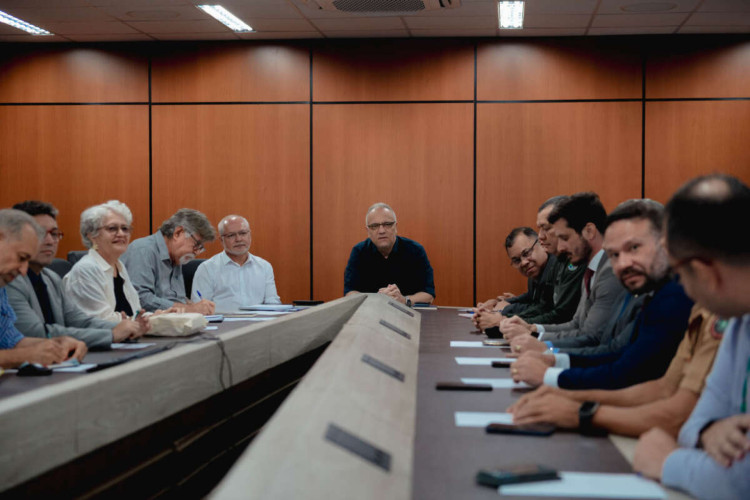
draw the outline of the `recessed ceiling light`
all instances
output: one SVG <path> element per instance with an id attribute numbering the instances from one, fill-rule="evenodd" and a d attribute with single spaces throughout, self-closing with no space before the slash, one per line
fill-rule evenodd
<path id="1" fill-rule="evenodd" d="M 33 35 L 53 35 L 53 33 L 19 19 L 4 12 L 0 10 L 0 22 L 9 25 L 13 27 L 24 31 Z"/>
<path id="2" fill-rule="evenodd" d="M 523 27 L 524 7 L 524 1 L 500 1 L 498 4 L 499 29 L 520 29 Z"/>
<path id="3" fill-rule="evenodd" d="M 643 3 L 637 3 L 621 6 L 620 10 L 627 12 L 640 13 L 646 13 L 667 12 L 676 8 L 678 4 L 671 2 L 645 2 Z"/>
<path id="4" fill-rule="evenodd" d="M 226 26 L 236 32 L 250 32 L 254 31 L 251 27 L 220 5 L 198 5 L 197 7 L 204 11 Z"/>

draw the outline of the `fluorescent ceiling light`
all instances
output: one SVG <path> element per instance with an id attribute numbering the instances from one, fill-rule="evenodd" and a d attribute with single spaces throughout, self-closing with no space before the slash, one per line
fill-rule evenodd
<path id="1" fill-rule="evenodd" d="M 498 4 L 498 9 L 499 25 L 500 29 L 520 29 L 523 27 L 524 7 L 524 1 L 500 1 Z"/>
<path id="2" fill-rule="evenodd" d="M 250 32 L 254 31 L 252 28 L 223 7 L 219 5 L 198 5 L 197 7 L 201 9 L 229 28 L 236 32 Z"/>
<path id="3" fill-rule="evenodd" d="M 28 23 L 24 21 L 14 17 L 0 10 L 0 22 L 7 24 L 13 27 L 24 31 L 33 35 L 53 35 L 53 33 Z"/>

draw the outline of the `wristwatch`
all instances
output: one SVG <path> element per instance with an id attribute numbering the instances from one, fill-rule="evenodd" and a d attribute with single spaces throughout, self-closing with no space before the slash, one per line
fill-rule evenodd
<path id="1" fill-rule="evenodd" d="M 594 401 L 584 401 L 579 408 L 579 431 L 584 435 L 592 435 L 599 434 L 598 429 L 595 429 L 593 423 L 593 418 L 599 407 L 599 403 Z"/>
<path id="2" fill-rule="evenodd" d="M 412 302 L 410 297 L 406 297 L 406 303 L 407 307 L 412 307 Z"/>

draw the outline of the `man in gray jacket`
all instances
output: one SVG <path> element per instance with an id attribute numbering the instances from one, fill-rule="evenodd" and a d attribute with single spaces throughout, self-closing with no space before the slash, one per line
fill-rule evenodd
<path id="1" fill-rule="evenodd" d="M 14 208 L 28 213 L 46 232 L 37 255 L 30 260 L 27 276 L 20 276 L 7 286 L 8 300 L 17 317 L 16 328 L 27 337 L 52 338 L 62 336 L 69 336 L 85 342 L 88 348 L 109 349 L 112 342 L 116 342 L 143 335 L 147 327 L 145 320 L 139 322 L 124 318 L 120 323 L 102 320 L 85 314 L 65 297 L 60 276 L 52 270 L 46 268 L 54 259 L 62 233 L 59 229 L 56 221 L 57 209 L 47 203 L 36 201 L 27 201 L 15 205 Z"/>

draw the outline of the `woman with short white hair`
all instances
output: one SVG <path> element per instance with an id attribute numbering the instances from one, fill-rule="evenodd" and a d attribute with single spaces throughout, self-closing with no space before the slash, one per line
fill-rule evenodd
<path id="1" fill-rule="evenodd" d="M 123 314 L 131 318 L 138 312 L 142 312 L 138 294 L 132 284 L 125 267 L 119 259 L 128 247 L 132 231 L 132 213 L 126 204 L 116 200 L 111 200 L 105 203 L 87 208 L 81 215 L 80 230 L 83 243 L 89 249 L 88 254 L 77 262 L 63 280 L 65 291 L 68 296 L 81 310 L 90 315 L 113 321 L 119 321 Z M 148 322 L 142 318 L 143 334 L 148 328 Z"/>

